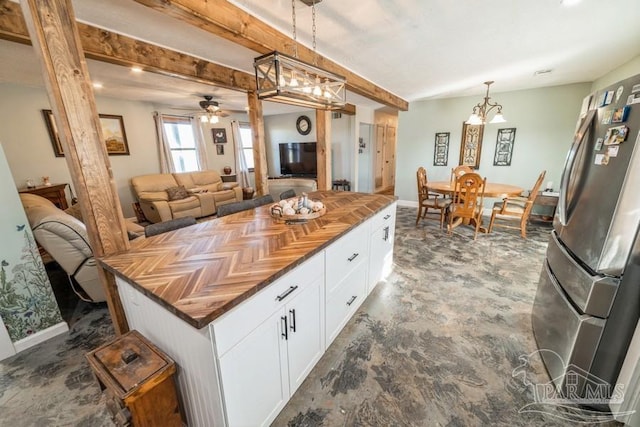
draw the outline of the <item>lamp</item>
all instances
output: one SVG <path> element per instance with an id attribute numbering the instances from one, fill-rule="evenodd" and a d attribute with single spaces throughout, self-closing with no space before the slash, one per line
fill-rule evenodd
<path id="1" fill-rule="evenodd" d="M 322 109 L 341 109 L 346 103 L 346 81 L 344 77 L 325 70 L 314 64 L 310 64 L 297 59 L 297 46 L 296 27 L 295 0 L 292 0 L 292 16 L 293 26 L 294 56 L 289 56 L 277 51 L 255 58 L 254 63 L 258 98 L 299 106 Z M 316 22 L 315 3 L 320 0 L 300 0 L 312 7 L 312 25 L 314 61 L 316 52 Z"/>
<path id="2" fill-rule="evenodd" d="M 497 111 L 493 118 L 489 123 L 493 124 L 496 123 L 503 123 L 507 120 L 503 117 L 502 110 L 502 105 L 497 103 L 491 103 L 489 93 L 490 85 L 494 83 L 494 81 L 483 82 L 487 87 L 483 103 L 479 103 L 473 107 L 472 113 L 466 123 L 470 125 L 476 125 L 485 124 L 488 113 L 496 107 Z"/>
<path id="3" fill-rule="evenodd" d="M 200 116 L 200 119 L 202 123 L 206 123 L 215 124 L 219 122 L 219 117 L 215 113 L 211 113 L 209 112 Z"/>

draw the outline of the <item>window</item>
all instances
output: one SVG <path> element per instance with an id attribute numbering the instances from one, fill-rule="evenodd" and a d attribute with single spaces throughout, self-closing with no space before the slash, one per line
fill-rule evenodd
<path id="1" fill-rule="evenodd" d="M 253 146 L 252 133 L 251 128 L 249 123 L 239 123 L 240 142 L 244 155 L 247 167 L 249 171 L 254 171 L 254 165 Z"/>
<path id="2" fill-rule="evenodd" d="M 189 118 L 163 116 L 164 129 L 171 153 L 171 156 L 176 172 L 187 172 L 199 170 L 198 156 L 192 124 Z"/>

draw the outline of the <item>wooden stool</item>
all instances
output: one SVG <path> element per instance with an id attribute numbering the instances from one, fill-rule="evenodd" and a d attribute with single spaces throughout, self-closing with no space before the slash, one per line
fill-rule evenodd
<path id="1" fill-rule="evenodd" d="M 137 332 L 133 330 L 86 354 L 87 359 L 106 398 L 106 404 L 116 425 L 140 427 L 147 426 L 183 426 L 183 419 L 181 410 L 177 397 L 174 376 L 176 370 L 175 363 L 166 355 Z"/>
<path id="2" fill-rule="evenodd" d="M 351 182 L 345 179 L 341 179 L 339 180 L 334 180 L 332 183 L 332 189 L 334 190 L 338 190 L 342 189 L 344 191 L 351 191 L 350 183 Z"/>

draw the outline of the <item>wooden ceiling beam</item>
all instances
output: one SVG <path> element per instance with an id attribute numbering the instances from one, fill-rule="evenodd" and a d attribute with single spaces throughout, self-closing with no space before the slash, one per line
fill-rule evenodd
<path id="1" fill-rule="evenodd" d="M 256 89 L 255 75 L 236 70 L 188 55 L 85 24 L 77 23 L 82 46 L 86 57 L 92 59 L 124 66 L 138 66 L 149 72 L 186 79 L 192 81 L 244 91 L 252 91 Z M 27 44 L 31 43 L 23 15 L 19 5 L 7 0 L 0 0 L 0 39 Z"/>
<path id="2" fill-rule="evenodd" d="M 262 54 L 276 50 L 293 56 L 294 43 L 292 39 L 234 5 L 225 0 L 134 0 L 139 3 L 161 12 Z M 312 50 L 298 43 L 298 59 L 312 64 L 317 57 L 317 65 L 322 68 L 345 77 L 347 81 L 347 88 L 351 91 L 372 100 L 402 111 L 408 111 L 408 102 L 334 62 L 317 54 Z"/>

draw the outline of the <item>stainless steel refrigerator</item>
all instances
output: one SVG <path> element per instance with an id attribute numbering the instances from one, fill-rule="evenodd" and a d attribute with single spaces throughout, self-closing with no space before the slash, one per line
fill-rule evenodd
<path id="1" fill-rule="evenodd" d="M 575 137 L 567 156 L 561 182 L 560 198 L 532 312 L 532 325 L 537 344 L 550 377 L 567 399 L 601 398 L 605 387 L 595 389 L 594 385 L 610 385 L 611 394 L 640 314 L 640 239 L 638 235 L 640 218 L 640 75 L 622 81 L 594 94 L 584 102 Z"/>

